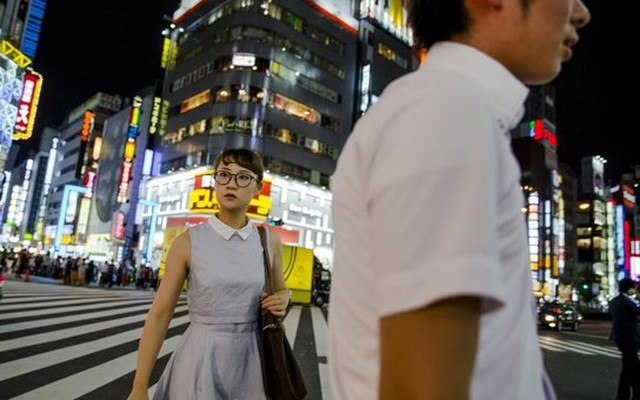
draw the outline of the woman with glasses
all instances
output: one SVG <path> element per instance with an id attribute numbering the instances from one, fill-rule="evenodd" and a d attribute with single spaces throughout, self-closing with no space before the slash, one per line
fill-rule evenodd
<path id="1" fill-rule="evenodd" d="M 150 375 L 164 339 L 185 279 L 189 281 L 188 296 L 190 324 L 168 362 L 154 394 L 153 399 L 265 399 L 257 339 L 257 320 L 260 307 L 278 316 L 284 316 L 289 300 L 282 271 L 282 245 L 277 235 L 268 236 L 268 251 L 273 263 L 273 280 L 278 291 L 267 297 L 264 293 L 264 269 L 261 240 L 256 227 L 246 216 L 249 202 L 262 188 L 263 168 L 260 157 L 245 148 L 223 151 L 214 162 L 215 193 L 220 207 L 219 212 L 204 223 L 192 227 L 174 240 L 167 257 L 165 274 L 146 321 L 140 341 L 136 373 L 129 399 L 147 399 Z"/>

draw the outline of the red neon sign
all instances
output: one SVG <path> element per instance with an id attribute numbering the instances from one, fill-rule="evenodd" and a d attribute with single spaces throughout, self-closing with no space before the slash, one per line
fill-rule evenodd
<path id="1" fill-rule="evenodd" d="M 22 94 L 18 103 L 16 121 L 14 127 L 14 140 L 28 140 L 32 135 L 42 84 L 43 79 L 41 75 L 31 69 L 29 69 L 24 78 Z"/>

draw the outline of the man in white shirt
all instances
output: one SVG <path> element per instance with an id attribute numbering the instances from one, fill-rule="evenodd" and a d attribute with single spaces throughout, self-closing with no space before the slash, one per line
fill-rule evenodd
<path id="1" fill-rule="evenodd" d="M 394 82 L 357 125 L 343 150 L 332 185 L 336 253 L 329 319 L 329 365 L 333 396 L 335 400 L 410 399 L 536 400 L 556 398 L 545 373 L 536 335 L 525 223 L 521 211 L 523 199 L 519 186 L 521 171 L 511 150 L 509 132 L 521 120 L 528 84 L 545 84 L 559 74 L 561 63 L 571 58 L 571 47 L 578 41 L 577 30 L 589 22 L 589 12 L 580 0 L 412 0 L 410 19 L 417 42 L 429 50 L 425 64 L 417 71 Z"/>

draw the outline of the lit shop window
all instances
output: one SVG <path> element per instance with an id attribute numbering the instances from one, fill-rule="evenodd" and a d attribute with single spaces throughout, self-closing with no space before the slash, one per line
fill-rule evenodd
<path id="1" fill-rule="evenodd" d="M 316 139 L 305 137 L 290 131 L 289 129 L 281 127 L 272 127 L 270 124 L 267 128 L 268 135 L 284 143 L 301 147 L 315 154 L 327 156 L 337 161 L 339 151 L 336 147 L 328 145 Z"/>
<path id="2" fill-rule="evenodd" d="M 578 248 L 582 248 L 582 249 L 591 247 L 591 239 L 587 238 L 581 238 L 577 240 L 577 244 Z"/>
<path id="3" fill-rule="evenodd" d="M 204 119 L 197 122 L 186 127 L 182 127 L 176 131 L 166 133 L 162 138 L 162 145 L 174 144 L 179 143 L 189 138 L 203 134 L 207 131 L 207 120 Z"/>
<path id="4" fill-rule="evenodd" d="M 282 95 L 273 92 L 270 97 L 269 105 L 274 108 L 296 117 L 311 124 L 319 125 L 330 130 L 337 132 L 340 130 L 340 122 L 336 119 L 320 113 L 313 108 Z"/>
<path id="5" fill-rule="evenodd" d="M 304 61 L 312 64 L 319 69 L 327 72 L 342 79 L 346 78 L 344 69 L 311 51 L 307 47 L 297 43 L 268 29 L 246 26 L 238 26 L 225 29 L 208 38 L 203 38 L 201 43 L 194 48 L 178 55 L 178 59 L 179 63 L 183 63 L 192 59 L 214 46 L 229 43 L 234 43 L 242 41 L 251 41 L 266 44 L 276 49 L 293 54 L 296 57 Z M 217 73 L 237 69 L 233 64 L 231 58 L 227 58 L 225 62 L 221 60 L 216 61 L 215 69 Z M 261 63 L 259 58 L 256 58 L 256 65 L 253 67 L 242 67 L 241 69 L 250 69 L 259 72 L 265 72 L 268 68 L 268 62 L 265 64 Z M 183 86 L 178 83 L 174 83 L 172 87 L 172 91 L 178 90 Z"/>
<path id="6" fill-rule="evenodd" d="M 401 67 L 405 69 L 407 68 L 407 60 L 399 55 L 390 48 L 382 43 L 378 43 L 378 54 L 391 61 L 395 63 Z"/>
<path id="7" fill-rule="evenodd" d="M 590 236 L 591 236 L 592 232 L 592 228 L 590 227 L 578 227 L 577 230 L 577 234 L 579 237 Z"/>
<path id="8" fill-rule="evenodd" d="M 211 134 L 241 133 L 256 136 L 261 136 L 263 124 L 260 120 L 253 118 L 247 118 L 231 116 L 217 116 L 212 118 Z"/>
<path id="9" fill-rule="evenodd" d="M 212 90 L 208 89 L 195 95 L 181 102 L 180 111 L 181 114 L 187 112 L 211 101 L 211 91 Z"/>
<path id="10" fill-rule="evenodd" d="M 252 86 L 247 88 L 245 85 L 224 85 L 216 88 L 216 93 L 215 102 L 218 103 L 230 101 L 247 102 L 255 103 L 260 102 L 264 99 L 265 93 L 262 88 Z"/>
<path id="11" fill-rule="evenodd" d="M 292 85 L 300 87 L 325 99 L 337 104 L 341 104 L 341 96 L 335 91 L 323 85 L 316 82 L 300 73 L 300 72 L 274 61 L 271 65 L 271 71 L 274 76 L 278 76 L 287 81 Z"/>

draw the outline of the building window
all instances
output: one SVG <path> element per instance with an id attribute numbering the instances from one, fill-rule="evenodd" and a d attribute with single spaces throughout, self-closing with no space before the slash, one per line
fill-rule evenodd
<path id="1" fill-rule="evenodd" d="M 291 85 L 300 87 L 308 91 L 334 103 L 340 104 L 342 100 L 340 95 L 335 91 L 303 75 L 299 72 L 280 63 L 273 61 L 271 64 L 271 71 L 275 77 L 277 76 L 287 81 Z"/>
<path id="2" fill-rule="evenodd" d="M 378 54 L 391 61 L 395 63 L 404 69 L 407 69 L 407 60 L 399 55 L 386 45 L 382 43 L 378 43 Z"/>
<path id="3" fill-rule="evenodd" d="M 340 122 L 336 119 L 324 114 L 319 113 L 317 110 L 304 104 L 277 93 L 272 93 L 270 96 L 269 106 L 282 111 L 288 114 L 296 117 L 311 124 L 319 125 L 327 129 L 337 132 L 340 130 Z"/>
<path id="4" fill-rule="evenodd" d="M 197 94 L 182 101 L 180 108 L 180 114 L 185 113 L 202 105 L 209 103 L 211 100 L 211 89 L 206 90 L 201 92 Z"/>
<path id="5" fill-rule="evenodd" d="M 260 102 L 264 99 L 265 93 L 264 89 L 258 87 L 241 85 L 228 85 L 220 86 L 216 88 L 215 102 L 218 103 L 230 101 L 247 102 L 255 103 Z"/>

